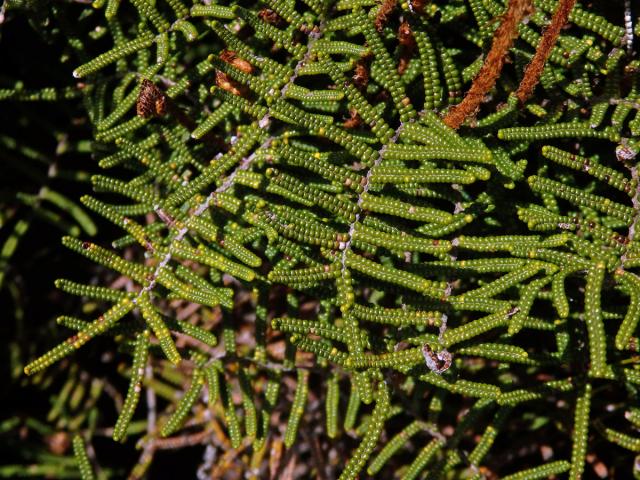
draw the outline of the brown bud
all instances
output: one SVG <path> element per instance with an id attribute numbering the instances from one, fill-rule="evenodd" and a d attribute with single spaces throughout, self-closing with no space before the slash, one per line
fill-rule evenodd
<path id="1" fill-rule="evenodd" d="M 161 116 L 165 114 L 167 110 L 167 98 L 163 91 L 148 79 L 143 79 L 136 104 L 136 109 L 137 115 L 144 118 L 148 118 L 154 116 Z"/>

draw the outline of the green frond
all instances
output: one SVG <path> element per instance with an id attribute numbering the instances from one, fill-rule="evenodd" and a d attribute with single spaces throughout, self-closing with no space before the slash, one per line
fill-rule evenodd
<path id="1" fill-rule="evenodd" d="M 551 476 L 561 474 L 569 470 L 571 466 L 568 461 L 560 460 L 558 461 L 552 462 L 545 464 L 509 475 L 503 478 L 510 480 L 534 480 L 548 478 Z"/>
<path id="2" fill-rule="evenodd" d="M 390 405 L 389 393 L 385 384 L 379 384 L 376 393 L 375 407 L 371 414 L 370 424 L 368 429 L 360 444 L 351 457 L 340 476 L 340 480 L 356 479 L 367 462 L 370 455 L 375 448 L 381 433 L 384 427 L 386 415 L 389 409 Z"/>
<path id="3" fill-rule="evenodd" d="M 571 459 L 571 468 L 569 472 L 569 478 L 573 480 L 581 478 L 583 473 L 586 460 L 588 435 L 589 431 L 589 413 L 590 413 L 592 386 L 588 382 L 583 388 L 576 400 L 575 414 L 573 434 L 573 443 Z"/>
<path id="4" fill-rule="evenodd" d="M 307 401 L 308 393 L 308 389 L 309 371 L 302 369 L 297 369 L 297 384 L 292 406 L 290 410 L 290 414 L 285 433 L 285 446 L 290 449 L 296 440 L 301 419 L 304 412 Z"/>
<path id="5" fill-rule="evenodd" d="M 130 380 L 126 398 L 113 431 L 113 439 L 120 442 L 126 438 L 128 428 L 138 403 L 142 387 L 148 357 L 149 339 L 149 331 L 145 330 L 137 335 L 133 357 L 133 362 L 131 368 Z"/>
<path id="6" fill-rule="evenodd" d="M 154 35 L 150 33 L 146 33 L 136 38 L 118 46 L 109 51 L 104 53 L 87 63 L 76 68 L 73 73 L 75 78 L 82 78 L 95 73 L 109 65 L 136 52 L 151 46 L 155 39 Z M 139 3 L 142 4 L 141 0 Z"/>
<path id="7" fill-rule="evenodd" d="M 640 440 L 616 420 L 624 416 L 635 429 L 640 423 L 637 402 L 640 304 L 639 174 L 640 90 L 636 12 L 623 0 L 604 5 L 551 0 L 513 1 L 278 0 L 209 2 L 96 0 L 90 7 L 78 1 L 48 9 L 33 1 L 7 3 L 7 19 L 26 18 L 69 72 L 44 84 L 9 68 L 1 79 L 0 94 L 13 123 L 0 136 L 11 185 L 0 209 L 0 284 L 17 304 L 31 291 L 17 272 L 23 241 L 41 219 L 66 233 L 62 245 L 98 266 L 82 281 L 57 279 L 56 288 L 81 298 L 82 308 L 55 318 L 74 335 L 31 362 L 12 343 L 8 352 L 12 372 L 23 367 L 34 389 L 62 385 L 47 415 L 57 431 L 82 432 L 83 439 L 104 431 L 103 390 L 120 412 L 111 436 L 125 448 L 138 437 L 143 454 L 128 476 L 144 477 L 160 451 L 206 443 L 197 476 L 264 475 L 335 475 L 343 479 L 391 475 L 404 479 L 473 478 L 537 479 L 563 475 L 581 479 L 592 454 L 615 474 L 630 474 Z M 515 458 L 507 436 L 544 439 L 543 460 Z M 70 356 L 94 338 L 109 334 L 109 351 L 99 354 L 101 378 L 96 377 L 88 356 Z M 77 436 L 72 443 L 82 478 L 92 478 L 95 459 Z M 123 401 L 105 372 L 112 363 L 130 384 Z M 483 100 L 452 129 L 451 115 L 475 95 Z M 65 189 L 70 181 L 88 183 L 79 203 Z M 70 458 L 59 454 L 60 468 L 40 475 L 65 478 Z M 144 384 L 148 414 L 133 416 Z M 517 94 L 527 81 L 537 85 L 524 102 Z M 524 9 L 526 20 L 509 26 L 514 8 Z M 601 453 L 616 444 L 615 463 Z M 30 435 L 45 429 L 24 420 Z M 43 253 L 34 251 L 30 262 L 41 265 Z M 44 369 L 65 358 L 73 358 L 47 373 Z M 16 322 L 31 310 L 15 308 Z M 132 366 L 115 359 L 131 354 Z M 95 467 L 97 476 L 115 473 Z M 357 444 L 352 452 L 334 448 Z"/>
<path id="8" fill-rule="evenodd" d="M 193 372 L 191 384 L 182 397 L 176 407 L 175 411 L 162 427 L 161 431 L 161 435 L 165 437 L 169 436 L 176 432 L 182 425 L 186 419 L 187 416 L 200 396 L 204 383 L 204 374 L 200 368 L 196 368 Z"/>
<path id="9" fill-rule="evenodd" d="M 32 375 L 42 370 L 72 353 L 81 347 L 94 337 L 107 331 L 112 327 L 123 317 L 134 308 L 133 302 L 128 298 L 124 298 L 114 306 L 85 327 L 76 334 L 24 367 L 25 374 Z"/>
<path id="10" fill-rule="evenodd" d="M 80 472 L 80 476 L 82 480 L 91 480 L 96 479 L 86 451 L 86 447 L 84 441 L 80 435 L 76 435 L 73 440 L 73 449 L 76 462 L 78 466 Z"/>

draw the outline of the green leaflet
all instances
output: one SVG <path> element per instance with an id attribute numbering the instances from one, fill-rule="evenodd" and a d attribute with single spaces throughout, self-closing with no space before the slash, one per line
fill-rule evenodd
<path id="1" fill-rule="evenodd" d="M 358 476 L 376 445 L 381 431 L 384 425 L 384 421 L 389 407 L 389 394 L 385 385 L 380 384 L 377 391 L 375 408 L 372 413 L 371 424 L 362 441 L 347 464 L 340 476 L 340 480 L 354 479 Z"/>
<path id="2" fill-rule="evenodd" d="M 424 447 L 420 451 L 401 478 L 404 480 L 411 480 L 415 479 L 426 466 L 433 457 L 443 446 L 443 441 L 439 439 L 433 439 Z"/>
<path id="3" fill-rule="evenodd" d="M 534 480 L 547 478 L 552 475 L 557 475 L 565 472 L 570 469 L 570 464 L 566 461 L 560 460 L 522 471 L 509 475 L 503 478 L 510 480 Z"/>
<path id="4" fill-rule="evenodd" d="M 604 277 L 604 268 L 600 265 L 596 265 L 590 269 L 587 275 L 585 293 L 585 321 L 587 329 L 589 341 L 589 353 L 591 362 L 590 369 L 590 374 L 597 378 L 606 375 L 606 342 L 604 328 L 601 311 L 601 287 Z"/>
<path id="5" fill-rule="evenodd" d="M 30 375 L 40 371 L 63 358 L 81 347 L 93 337 L 107 331 L 118 321 L 130 311 L 134 306 L 130 299 L 124 298 L 117 304 L 95 320 L 82 329 L 75 335 L 69 338 L 64 342 L 24 367 L 25 374 Z"/>
<path id="6" fill-rule="evenodd" d="M 81 78 L 93 73 L 106 66 L 139 50 L 149 47 L 154 42 L 154 36 L 150 34 L 146 34 L 138 38 L 130 41 L 99 56 L 93 60 L 77 68 L 73 73 L 75 78 Z"/>
<path id="7" fill-rule="evenodd" d="M 148 295 L 142 295 L 137 298 L 137 303 L 143 316 L 159 342 L 162 349 L 167 357 L 172 363 L 177 364 L 181 359 L 180 355 L 173 341 L 166 325 L 151 303 Z"/>
<path id="8" fill-rule="evenodd" d="M 292 407 L 285 434 L 285 444 L 289 449 L 296 440 L 301 417 L 304 412 L 308 393 L 308 384 L 309 372 L 298 368 L 297 377 L 297 385 Z"/>
<path id="9" fill-rule="evenodd" d="M 410 424 L 392 438 L 374 459 L 368 467 L 367 472 L 370 475 L 375 475 L 394 453 L 400 449 L 404 444 L 408 440 L 414 435 L 421 431 L 425 426 L 422 422 L 416 421 Z"/>
<path id="10" fill-rule="evenodd" d="M 571 459 L 571 468 L 569 474 L 569 479 L 576 479 L 581 478 L 585 463 L 585 458 L 587 451 L 587 444 L 589 428 L 589 416 L 591 401 L 591 396 L 592 388 L 590 383 L 587 383 L 579 394 L 576 399 L 574 431 L 573 434 L 573 445 Z"/>
<path id="11" fill-rule="evenodd" d="M 629 305 L 623 321 L 619 328 L 618 332 L 615 338 L 615 347 L 621 350 L 627 348 L 630 340 L 636 329 L 640 316 L 640 280 L 635 274 L 628 272 L 621 272 L 619 279 L 621 283 L 630 297 Z"/>
<path id="12" fill-rule="evenodd" d="M 339 419 L 339 414 L 338 410 L 340 397 L 339 396 L 340 391 L 339 378 L 337 374 L 333 374 L 327 383 L 326 402 L 326 426 L 328 438 L 334 438 L 337 436 Z"/>
<path id="13" fill-rule="evenodd" d="M 113 431 L 113 438 L 117 441 L 123 441 L 126 437 L 128 428 L 138 403 L 142 387 L 142 382 L 145 372 L 145 368 L 147 363 L 149 343 L 149 332 L 146 330 L 139 334 L 136 341 L 131 370 L 131 375 L 129 387 L 125 401 Z"/>
<path id="14" fill-rule="evenodd" d="M 93 480 L 95 476 L 87 454 L 85 444 L 83 439 L 79 436 L 75 436 L 73 440 L 73 449 L 75 457 L 80 473 L 82 480 Z"/>

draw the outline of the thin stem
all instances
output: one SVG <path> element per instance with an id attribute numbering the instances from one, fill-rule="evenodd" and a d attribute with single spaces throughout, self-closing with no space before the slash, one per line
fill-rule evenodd
<path id="1" fill-rule="evenodd" d="M 516 95 L 520 103 L 524 103 L 531 95 L 539 80 L 549 55 L 559 36 L 562 27 L 566 24 L 569 14 L 577 0 L 560 0 L 549 27 L 544 32 L 542 38 L 531 61 L 527 66 L 525 70 L 524 76 L 516 92 Z"/>
<path id="2" fill-rule="evenodd" d="M 484 97 L 496 83 L 506 59 L 507 54 L 518 35 L 518 25 L 526 15 L 532 11 L 532 0 L 510 0 L 509 5 L 500 25 L 494 34 L 492 46 L 480 70 L 474 79 L 470 88 L 462 102 L 450 109 L 442 121 L 455 130 L 471 115 L 476 111 Z"/>

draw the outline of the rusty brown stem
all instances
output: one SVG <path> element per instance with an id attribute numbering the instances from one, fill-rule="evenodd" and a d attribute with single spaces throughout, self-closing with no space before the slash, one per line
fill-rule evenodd
<path id="1" fill-rule="evenodd" d="M 532 0 L 510 0 L 507 10 L 503 16 L 500 24 L 494 34 L 492 45 L 480 70 L 474 79 L 471 86 L 464 99 L 460 103 L 449 110 L 443 120 L 450 127 L 456 129 L 471 115 L 475 112 L 486 94 L 491 90 L 500 74 L 508 52 L 518 35 L 518 26 L 524 17 L 532 11 Z"/>

